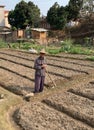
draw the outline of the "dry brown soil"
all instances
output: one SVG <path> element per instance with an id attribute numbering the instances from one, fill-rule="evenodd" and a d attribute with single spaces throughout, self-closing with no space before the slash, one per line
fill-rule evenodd
<path id="1" fill-rule="evenodd" d="M 1 130 L 17 130 L 21 129 L 26 130 L 94 130 L 94 62 L 86 60 L 87 55 L 73 55 L 63 53 L 56 56 L 47 55 L 48 73 L 46 75 L 45 88 L 43 92 L 35 95 L 28 100 L 27 102 L 24 98 L 25 94 L 31 93 L 34 89 L 34 71 L 33 67 L 35 58 L 39 55 L 32 54 L 28 52 L 17 50 L 4 49 L 0 49 L 0 93 L 5 94 L 5 98 L 0 100 L 0 106 L 0 116 L 1 114 L 0 124 Z M 56 83 L 56 87 L 53 87 L 52 79 Z M 48 75 L 49 73 L 51 80 Z M 1 115 L 2 111 L 4 113 Z"/>

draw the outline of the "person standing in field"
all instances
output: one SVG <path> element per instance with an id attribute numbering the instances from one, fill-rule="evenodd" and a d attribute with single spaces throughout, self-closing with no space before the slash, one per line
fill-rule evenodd
<path id="1" fill-rule="evenodd" d="M 35 84 L 34 93 L 42 92 L 44 88 L 45 74 L 47 65 L 45 57 L 46 51 L 45 53 L 45 49 L 42 49 L 40 52 L 40 56 L 36 59 L 34 63 L 35 75 Z"/>

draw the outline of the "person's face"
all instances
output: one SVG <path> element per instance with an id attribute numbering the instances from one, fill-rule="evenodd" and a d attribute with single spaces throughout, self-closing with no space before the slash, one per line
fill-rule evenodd
<path id="1" fill-rule="evenodd" d="M 45 56 L 45 53 L 40 53 L 40 56 L 43 57 Z"/>

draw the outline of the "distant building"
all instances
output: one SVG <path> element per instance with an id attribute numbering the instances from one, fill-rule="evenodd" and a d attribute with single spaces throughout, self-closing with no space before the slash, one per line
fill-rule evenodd
<path id="1" fill-rule="evenodd" d="M 42 28 L 32 28 L 32 38 L 37 39 L 45 39 L 47 36 L 47 30 Z"/>
<path id="2" fill-rule="evenodd" d="M 47 30 L 42 28 L 32 28 L 31 34 L 33 39 L 35 39 L 41 44 L 46 44 L 47 42 Z"/>
<path id="3" fill-rule="evenodd" d="M 6 7 L 2 5 L 1 7 L 0 5 L 0 26 L 5 26 L 5 20 L 4 11 L 4 7 Z"/>
<path id="4" fill-rule="evenodd" d="M 11 27 L 9 23 L 8 22 L 8 15 L 9 11 L 7 11 L 3 8 L 6 6 L 0 5 L 0 26 L 7 27 Z"/>
<path id="5" fill-rule="evenodd" d="M 50 24 L 47 22 L 46 17 L 42 16 L 42 17 L 40 21 L 40 28 L 49 29 L 51 28 Z"/>
<path id="6" fill-rule="evenodd" d="M 8 21 L 8 17 L 9 11 L 4 11 L 5 21 L 5 26 L 7 27 L 11 27 L 11 26 Z"/>

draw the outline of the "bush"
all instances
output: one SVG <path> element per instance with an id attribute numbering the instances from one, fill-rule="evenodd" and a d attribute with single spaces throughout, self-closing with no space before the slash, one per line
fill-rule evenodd
<path id="1" fill-rule="evenodd" d="M 67 40 L 66 40 L 61 43 L 61 47 L 60 52 L 69 52 L 73 45 L 73 40 L 69 39 Z"/>
<path id="2" fill-rule="evenodd" d="M 94 54 L 93 48 L 92 50 L 90 47 L 85 47 L 87 46 L 84 47 L 80 45 L 76 44 L 73 44 L 73 40 L 69 39 L 67 40 L 65 40 L 65 41 L 61 43 L 61 47 L 60 52 L 65 52 L 75 54 L 84 54 L 89 55 L 90 54 Z"/>

